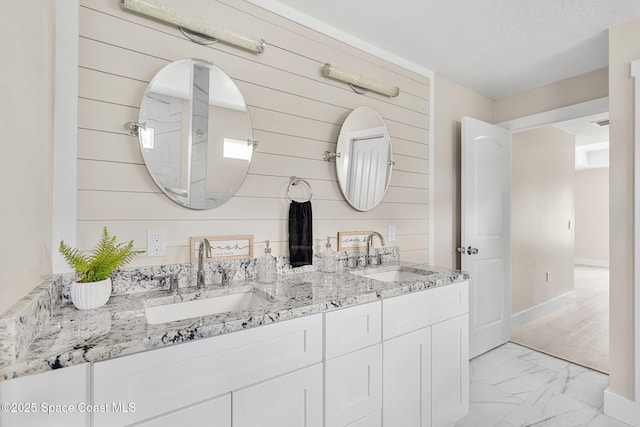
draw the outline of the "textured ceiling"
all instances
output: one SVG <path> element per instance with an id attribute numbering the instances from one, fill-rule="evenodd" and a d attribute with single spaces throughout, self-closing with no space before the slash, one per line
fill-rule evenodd
<path id="1" fill-rule="evenodd" d="M 427 68 L 452 81 L 494 99 L 499 99 L 546 84 L 607 66 L 608 60 L 608 44 L 607 29 L 620 23 L 640 17 L 640 0 L 275 0 L 261 1 L 250 0 L 257 4 L 279 4 L 313 18 L 417 65 Z"/>

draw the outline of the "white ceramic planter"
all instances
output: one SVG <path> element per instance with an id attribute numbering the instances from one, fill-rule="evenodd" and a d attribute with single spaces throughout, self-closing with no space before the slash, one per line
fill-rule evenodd
<path id="1" fill-rule="evenodd" d="M 71 283 L 70 293 L 71 299 L 75 307 L 82 310 L 96 308 L 105 305 L 111 295 L 112 287 L 112 283 L 110 278 L 108 278 L 98 282 L 80 283 L 76 282 Z"/>

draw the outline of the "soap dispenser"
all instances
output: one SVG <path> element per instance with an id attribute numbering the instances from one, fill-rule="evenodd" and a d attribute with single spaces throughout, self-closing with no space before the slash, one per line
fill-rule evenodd
<path id="1" fill-rule="evenodd" d="M 330 237 L 327 237 L 326 249 L 321 253 L 320 258 L 320 271 L 327 273 L 335 273 L 337 270 L 337 265 L 336 252 L 332 249 L 330 241 Z"/>
<path id="2" fill-rule="evenodd" d="M 269 240 L 266 240 L 265 252 L 264 256 L 257 259 L 258 281 L 262 283 L 274 283 L 276 279 L 276 260 L 271 254 L 271 249 L 269 246 Z"/>

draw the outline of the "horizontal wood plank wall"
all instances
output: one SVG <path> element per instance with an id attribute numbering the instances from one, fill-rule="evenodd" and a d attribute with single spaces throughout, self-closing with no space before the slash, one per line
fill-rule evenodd
<path id="1" fill-rule="evenodd" d="M 265 39 L 267 46 L 263 55 L 256 55 L 222 44 L 203 46 L 187 41 L 176 28 L 122 9 L 119 0 L 82 0 L 80 10 L 79 67 L 78 244 L 82 249 L 91 249 L 104 225 L 122 241 L 134 239 L 138 248 L 146 248 L 146 229 L 165 229 L 167 236 L 167 255 L 163 257 L 138 257 L 132 265 L 150 265 L 189 262 L 189 236 L 253 234 L 256 241 L 270 239 L 276 255 L 287 255 L 288 179 L 294 175 L 307 179 L 314 191 L 313 203 L 315 250 L 321 250 L 326 236 L 349 230 L 377 230 L 386 236 L 388 224 L 396 224 L 397 241 L 387 243 L 400 246 L 402 259 L 423 262 L 428 261 L 429 139 L 429 78 L 390 63 L 241 0 L 164 0 L 165 4 L 184 13 L 200 16 L 210 23 Z M 140 103 L 147 84 L 159 69 L 171 62 L 183 58 L 201 58 L 212 62 L 229 74 L 239 87 L 248 103 L 255 139 L 260 142 L 245 181 L 236 196 L 219 208 L 207 211 L 196 211 L 180 207 L 162 194 L 149 175 L 143 162 L 137 139 L 124 134 L 123 123 L 138 118 Z M 341 125 L 351 110 L 361 106 L 373 107 L 383 117 L 390 131 L 396 164 L 389 189 L 381 204 L 369 212 L 357 212 L 345 201 L 336 179 L 335 164 L 322 161 L 324 150 L 334 151 Z M 390 99 L 376 94 L 356 95 L 344 84 L 321 77 L 321 67 L 326 62 L 400 86 L 400 96 Z M 262 254 L 262 245 L 256 244 L 255 253 Z"/>

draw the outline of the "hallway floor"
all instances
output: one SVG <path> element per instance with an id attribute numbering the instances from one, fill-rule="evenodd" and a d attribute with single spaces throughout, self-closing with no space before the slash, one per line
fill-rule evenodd
<path id="1" fill-rule="evenodd" d="M 470 363 L 470 413 L 457 423 L 454 427 L 522 427 L 526 426 L 547 427 L 575 426 L 594 427 L 625 427 L 626 425 L 603 415 L 603 393 L 608 385 L 608 375 L 567 362 L 513 343 L 507 343 L 499 347 L 475 358 Z"/>
<path id="2" fill-rule="evenodd" d="M 609 361 L 609 268 L 575 265 L 575 279 L 576 301 L 537 320 L 528 323 L 512 332 L 511 340 L 520 344 L 595 370 L 608 373 Z"/>

